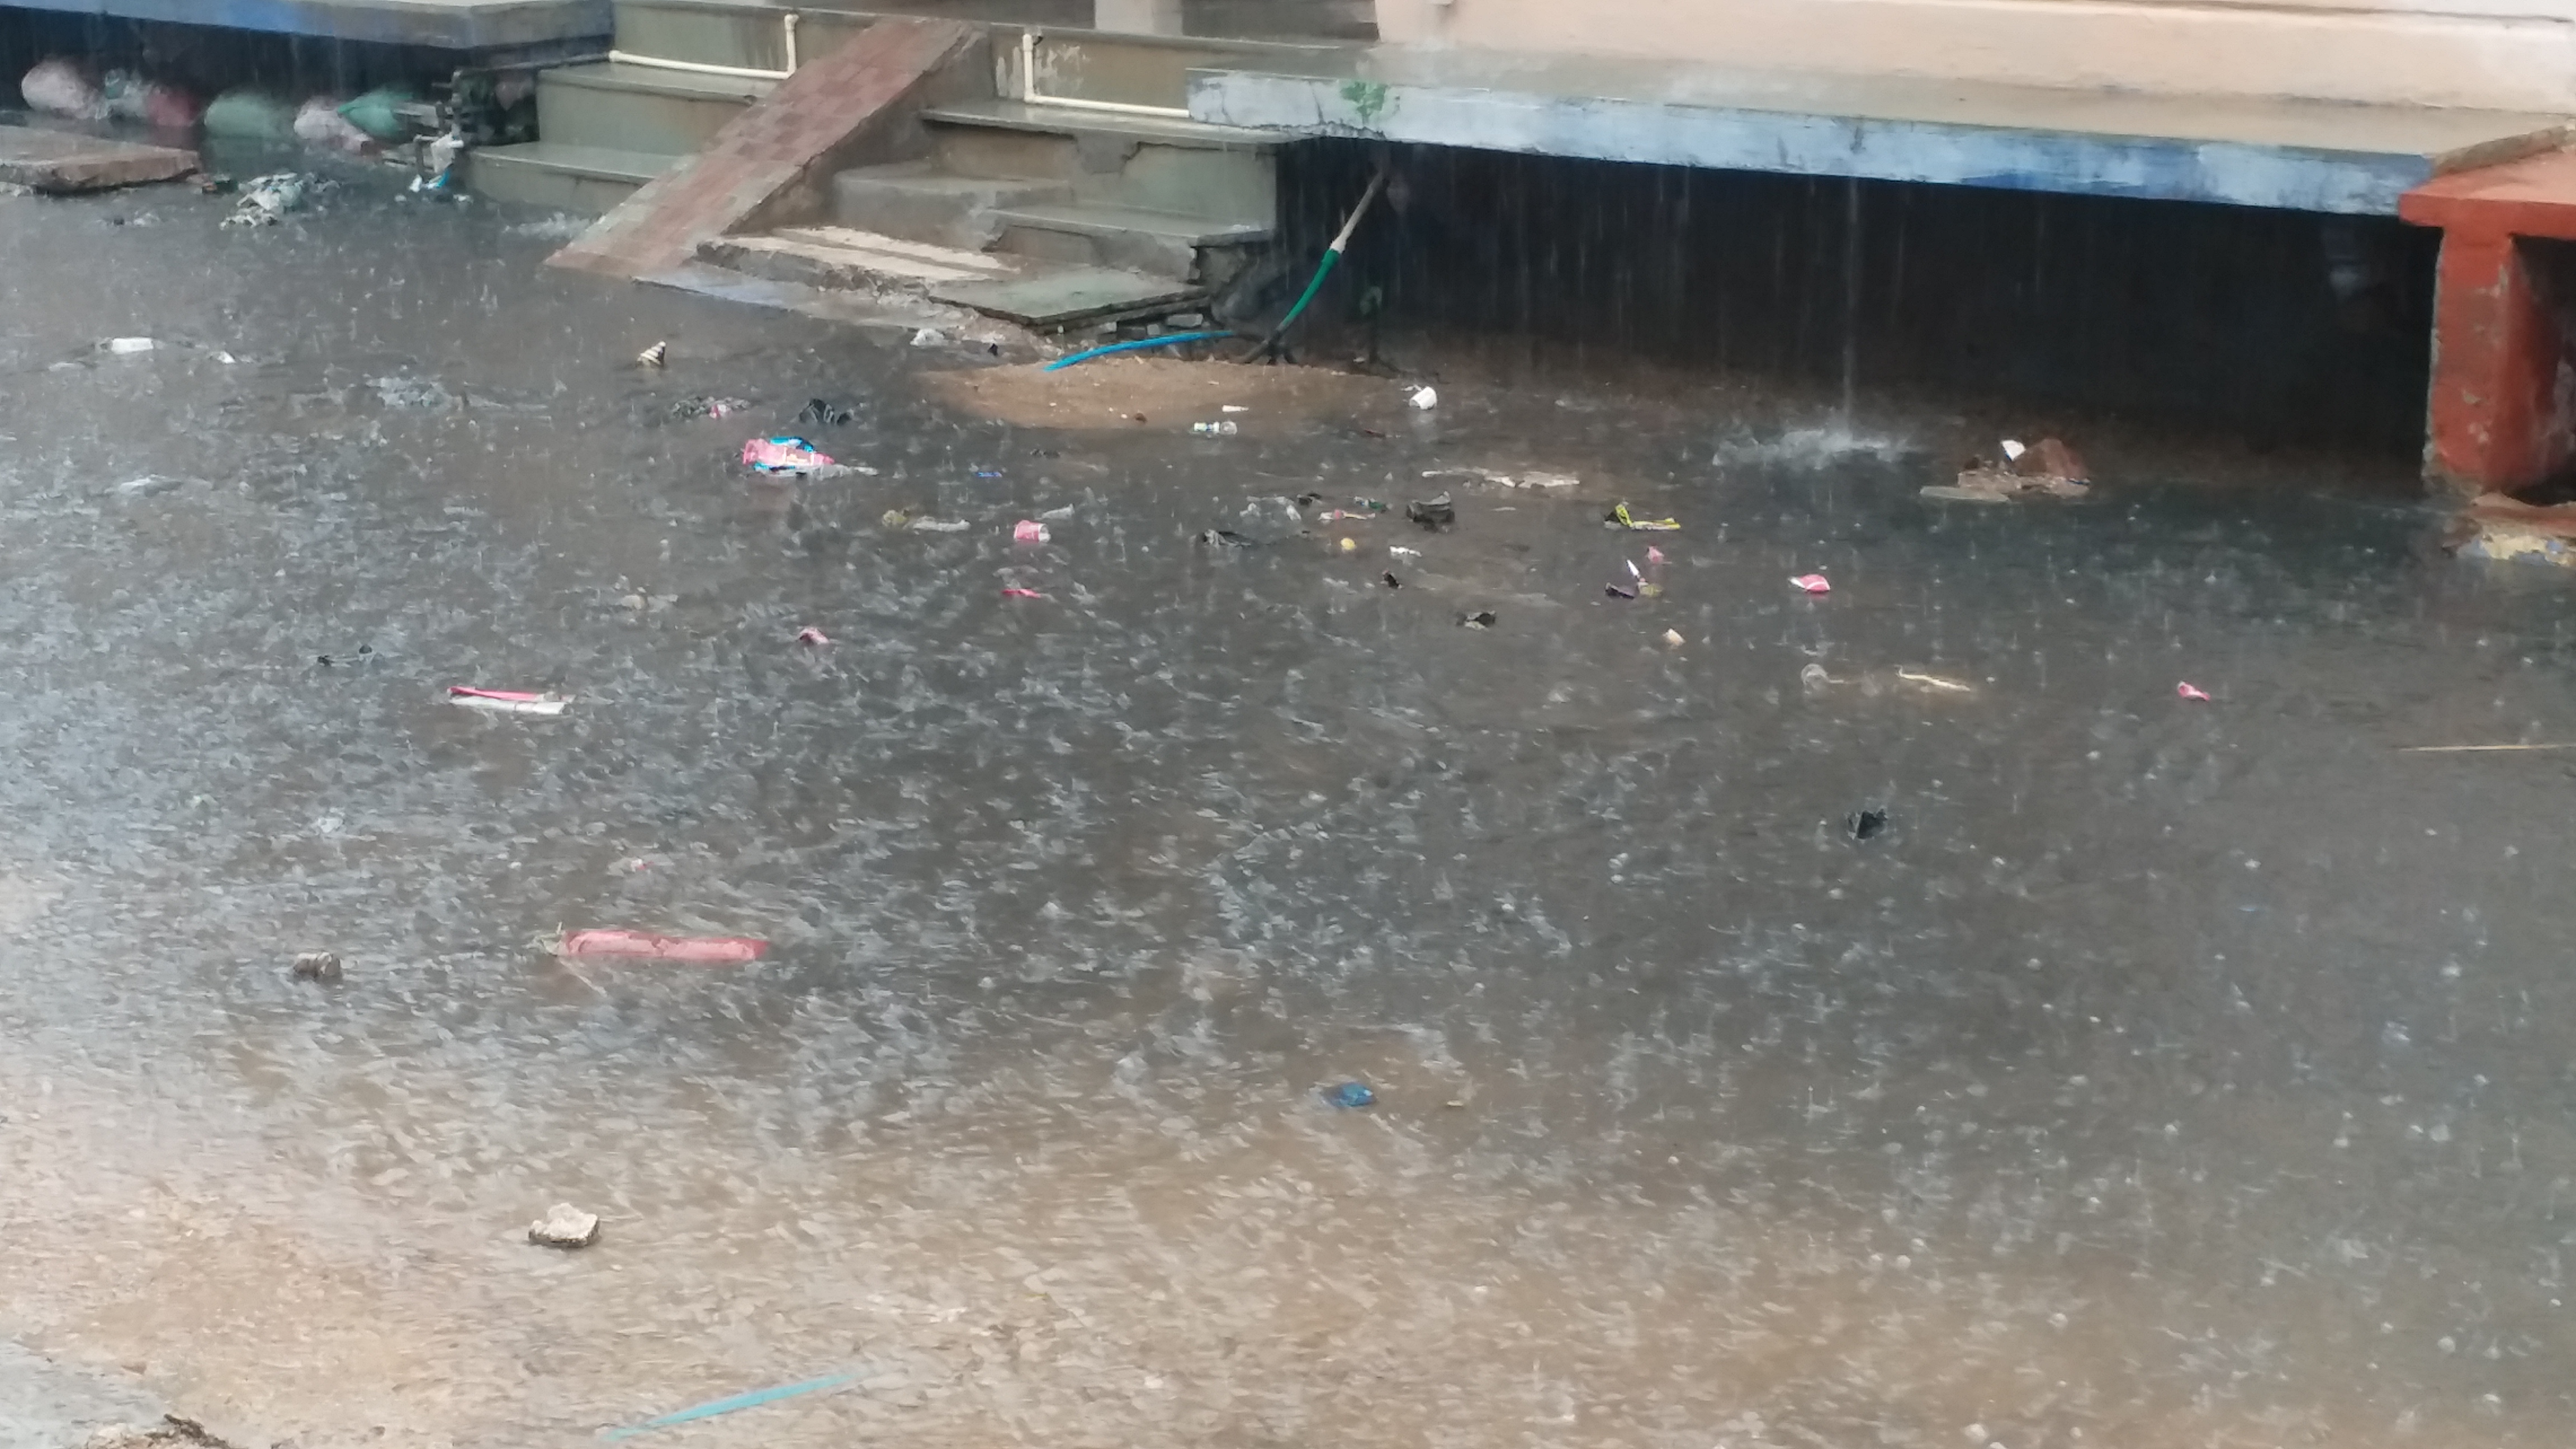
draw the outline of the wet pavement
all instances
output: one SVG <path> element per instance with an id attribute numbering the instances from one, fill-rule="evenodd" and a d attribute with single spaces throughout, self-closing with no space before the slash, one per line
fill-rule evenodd
<path id="1" fill-rule="evenodd" d="M 2565 1442 L 2575 992 L 2564 969 L 2566 754 L 2403 754 L 2406 745 L 2576 740 L 2566 576 L 2449 562 L 2427 507 L 2326 471 L 2249 493 L 2088 453 L 2103 484 L 2085 505 L 1941 510 L 1915 497 L 1928 461 L 1725 444 L 1732 420 L 1688 405 L 1443 380 L 1441 408 L 1370 422 L 1264 418 L 1235 438 L 1005 428 L 922 400 L 913 374 L 977 361 L 873 333 L 549 272 L 518 217 L 415 207 L 362 185 L 276 230 L 220 230 L 225 201 L 179 192 L 0 204 L 0 748 L 1 1336 L 169 1403 L 243 1444 L 561 1445 L 718 1397 L 848 1373 L 834 1388 L 651 1434 L 672 1445 L 2525 1446 Z M 1454 533 L 1383 520 L 1218 556 L 1189 541 L 1274 494 L 1402 499 L 1453 491 Z M 879 473 L 786 487 L 747 481 L 729 456 L 821 393 L 857 407 L 816 442 Z M 530 943 L 585 925 L 769 938 L 751 967 L 551 960 Z M 487 717 L 440 702 L 448 683 L 569 692 L 560 720 Z M 1577 497 L 1418 476 L 1444 465 L 1579 472 Z M 601 1243 L 569 1255 L 524 1240 L 558 1200 L 602 1214 Z M 1659 597 L 1605 597 L 1651 542 L 1668 553 Z M 755 398 L 752 419 L 671 420 L 695 393 Z M 1655 538 L 1599 526 L 1620 499 L 1685 527 Z M 289 958 L 324 948 L 348 963 L 338 987 L 289 979 Z M 959 535 L 887 531 L 891 508 L 970 520 Z M 1067 507 L 1044 546 L 1012 543 L 1012 521 Z"/>

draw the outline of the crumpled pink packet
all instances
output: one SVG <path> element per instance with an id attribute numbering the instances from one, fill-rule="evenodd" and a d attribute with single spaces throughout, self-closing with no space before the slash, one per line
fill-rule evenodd
<path id="1" fill-rule="evenodd" d="M 2179 682 L 2176 688 L 2177 696 L 2182 700 L 2197 702 L 2214 702 L 2209 694 L 2189 682 Z"/>
<path id="2" fill-rule="evenodd" d="M 1050 534 L 1045 524 L 1032 520 L 1021 520 L 1015 524 L 1013 535 L 1015 542 L 1044 544 L 1050 540 Z"/>
<path id="3" fill-rule="evenodd" d="M 1793 586 L 1808 594 L 1824 594 L 1830 592 L 1831 584 L 1825 576 L 1811 573 L 1794 577 L 1789 580 Z"/>
<path id="4" fill-rule="evenodd" d="M 763 472 L 810 472 L 835 465 L 833 459 L 816 451 L 804 439 L 782 436 L 746 441 L 740 458 L 744 465 Z"/>
<path id="5" fill-rule="evenodd" d="M 529 691 L 493 690 L 461 685 L 447 686 L 447 696 L 452 703 L 489 712 L 550 716 L 562 715 L 570 701 L 562 696 Z"/>
<path id="6" fill-rule="evenodd" d="M 613 928 L 576 930 L 563 934 L 554 946 L 554 954 L 567 957 L 580 956 L 667 960 L 706 965 L 746 964 L 761 958 L 769 947 L 767 941 L 751 938 L 693 937 L 669 937 L 646 932 Z"/>
<path id="7" fill-rule="evenodd" d="M 796 642 L 804 645 L 819 646 L 830 645 L 833 641 L 817 627 L 807 626 L 800 629 L 795 637 Z"/>
<path id="8" fill-rule="evenodd" d="M 1004 587 L 1001 592 L 1004 598 L 1044 599 L 1045 595 L 1035 590 L 1019 587 Z"/>

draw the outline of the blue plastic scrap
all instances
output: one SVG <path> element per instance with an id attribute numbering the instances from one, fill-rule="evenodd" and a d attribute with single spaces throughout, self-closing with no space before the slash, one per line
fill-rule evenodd
<path id="1" fill-rule="evenodd" d="M 853 1381 L 856 1374 L 844 1372 L 806 1381 L 759 1390 L 709 1402 L 654 1418 L 637 1425 L 605 1430 L 601 1437 L 612 1442 L 632 1438 L 652 1430 L 684 1424 L 805 1394 L 841 1386 Z"/>
<path id="2" fill-rule="evenodd" d="M 1326 1099 L 1334 1106 L 1348 1109 L 1368 1107 L 1376 1102 L 1376 1095 L 1367 1085 L 1354 1081 L 1341 1083 L 1326 1093 Z"/>

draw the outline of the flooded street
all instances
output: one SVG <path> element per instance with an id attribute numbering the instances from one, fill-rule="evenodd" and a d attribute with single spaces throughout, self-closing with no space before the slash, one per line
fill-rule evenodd
<path id="1" fill-rule="evenodd" d="M 978 353 L 541 268 L 555 241 L 504 210 L 421 208 L 369 180 L 278 229 L 220 230 L 229 201 L 174 188 L 80 201 L 0 199 L 0 810 L 0 1338 L 151 1393 L 242 1445 L 563 1446 L 716 1398 L 847 1373 L 846 1384 L 642 1436 L 687 1446 L 1824 1446 L 2562 1446 L 2567 1440 L 2576 986 L 2565 970 L 2567 753 L 2410 754 L 2408 746 L 2576 741 L 2568 577 L 2447 560 L 2430 503 L 2328 470 L 2255 491 L 2113 467 L 2084 504 L 1940 508 L 1915 496 L 1938 462 L 1753 445 L 1701 403 L 1446 378 L 1429 413 L 1373 380 L 1358 414 L 1246 392 L 1241 436 L 1005 425 L 924 393 L 923 372 L 993 365 Z M 552 959 L 536 942 L 588 925 L 769 939 L 753 966 Z M 786 430 L 875 473 L 788 486 L 743 475 L 742 440 Z M 451 683 L 574 695 L 561 719 L 492 717 L 445 703 Z M 531 1247 L 527 1224 L 564 1201 L 605 1220 L 586 1252 Z M 1422 475 L 1444 467 L 1579 473 L 1570 494 Z M 1456 530 L 1414 529 L 1402 504 L 1449 489 Z M 338 986 L 289 979 L 297 951 L 341 956 Z M 701 394 L 753 399 L 744 417 L 675 419 Z M 1656 545 L 1660 596 L 1609 598 Z M 808 397 L 851 403 L 846 426 L 794 428 Z M 889 509 L 970 523 L 949 534 L 888 528 Z M 1375 521 L 1315 522 L 1358 497 L 1396 505 Z M 1677 534 L 1604 529 L 1619 501 Z M 1301 535 L 1265 500 L 1316 492 Z"/>

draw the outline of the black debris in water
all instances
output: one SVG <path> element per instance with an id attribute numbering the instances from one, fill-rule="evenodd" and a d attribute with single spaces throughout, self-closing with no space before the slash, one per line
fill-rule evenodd
<path id="1" fill-rule="evenodd" d="M 1408 519 L 1427 531 L 1446 531 L 1455 527 L 1456 513 L 1450 494 L 1443 493 L 1431 499 L 1408 503 L 1405 513 Z"/>

